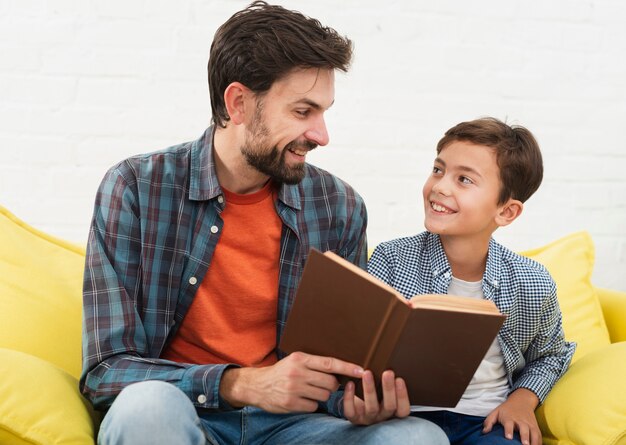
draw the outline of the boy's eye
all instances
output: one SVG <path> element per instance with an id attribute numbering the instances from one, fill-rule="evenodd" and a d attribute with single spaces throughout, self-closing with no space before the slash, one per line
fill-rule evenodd
<path id="1" fill-rule="evenodd" d="M 473 181 L 469 178 L 465 176 L 461 176 L 459 179 L 460 182 L 464 184 L 473 184 Z"/>
<path id="2" fill-rule="evenodd" d="M 440 174 L 442 173 L 442 169 L 436 166 L 434 166 L 432 172 L 434 174 Z"/>

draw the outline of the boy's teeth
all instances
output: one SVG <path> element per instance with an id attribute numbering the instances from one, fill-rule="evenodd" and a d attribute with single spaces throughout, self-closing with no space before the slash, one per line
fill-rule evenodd
<path id="1" fill-rule="evenodd" d="M 431 203 L 431 206 L 435 211 L 440 212 L 447 212 L 447 210 L 446 208 L 435 203 Z"/>

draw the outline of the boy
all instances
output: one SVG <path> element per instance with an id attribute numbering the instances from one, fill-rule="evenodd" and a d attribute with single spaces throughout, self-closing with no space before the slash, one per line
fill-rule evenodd
<path id="1" fill-rule="evenodd" d="M 507 315 L 505 323 L 490 348 L 457 406 L 451 409 L 411 406 L 412 415 L 433 421 L 444 429 L 452 444 L 541 444 L 541 434 L 533 413 L 569 365 L 576 346 L 564 340 L 555 284 L 546 269 L 535 261 L 519 256 L 496 242 L 491 236 L 497 228 L 511 223 L 521 214 L 524 202 L 539 188 L 543 174 L 542 157 L 536 140 L 528 130 L 520 126 L 510 126 L 494 118 L 484 118 L 459 124 L 447 131 L 439 143 L 433 169 L 423 188 L 426 233 L 382 243 L 376 248 L 368 264 L 368 272 L 398 289 L 407 299 L 416 294 L 445 293 L 493 300 L 501 312 Z"/>

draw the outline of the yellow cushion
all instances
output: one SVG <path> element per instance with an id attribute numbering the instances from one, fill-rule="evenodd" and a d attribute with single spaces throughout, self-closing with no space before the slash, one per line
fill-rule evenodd
<path id="1" fill-rule="evenodd" d="M 594 262 L 594 247 L 590 235 L 586 232 L 577 232 L 555 241 L 545 246 L 521 253 L 541 263 L 549 270 L 557 285 L 557 292 L 559 303 L 563 316 L 563 326 L 566 338 L 577 343 L 577 348 L 573 362 L 591 352 L 609 345 L 610 341 L 599 300 L 591 283 L 591 278 Z"/>
<path id="2" fill-rule="evenodd" d="M 22 352 L 0 348 L 0 444 L 40 444 L 71 445 L 94 444 L 94 426 L 92 421 L 90 405 L 80 396 L 77 380 L 66 372 L 48 362 Z"/>
<path id="3" fill-rule="evenodd" d="M 543 404 L 537 411 L 537 418 L 544 436 L 544 445 L 626 445 L 626 342 L 619 342 L 590 353 L 578 360 L 557 383 Z"/>
<path id="4" fill-rule="evenodd" d="M 82 275 L 84 267 L 84 249 L 45 234 L 27 225 L 0 206 L 0 348 L 19 350 L 51 362 L 65 370 L 75 377 L 79 377 L 81 364 Z"/>

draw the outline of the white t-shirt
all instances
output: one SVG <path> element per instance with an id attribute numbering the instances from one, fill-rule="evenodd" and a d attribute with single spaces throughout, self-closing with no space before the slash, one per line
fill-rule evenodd
<path id="1" fill-rule="evenodd" d="M 502 352 L 496 337 L 491 345 L 458 404 L 453 408 L 432 407 L 424 406 L 411 406 L 411 411 L 430 411 L 445 410 L 470 415 L 485 417 L 500 404 L 505 401 L 509 388 Z M 481 281 L 475 282 L 467 282 L 453 277 L 448 289 L 448 294 L 478 298 L 484 298 Z"/>

